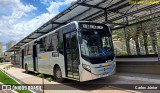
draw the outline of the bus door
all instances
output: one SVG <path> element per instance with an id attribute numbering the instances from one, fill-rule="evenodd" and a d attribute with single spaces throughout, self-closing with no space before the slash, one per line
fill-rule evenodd
<path id="1" fill-rule="evenodd" d="M 24 66 L 24 49 L 22 49 L 21 54 L 22 52 L 21 57 L 21 61 L 22 65 L 21 63 L 22 67 L 23 70 Z"/>
<path id="2" fill-rule="evenodd" d="M 37 69 L 37 46 L 35 45 L 33 45 L 33 56 L 32 54 L 33 60 L 33 70 L 36 71 Z"/>
<path id="3" fill-rule="evenodd" d="M 76 35 L 76 31 L 72 32 L 70 32 L 64 35 L 64 43 L 65 41 L 64 45 L 65 55 L 65 60 L 66 74 L 67 77 L 77 79 L 79 80 L 79 56 L 78 45 Z"/>

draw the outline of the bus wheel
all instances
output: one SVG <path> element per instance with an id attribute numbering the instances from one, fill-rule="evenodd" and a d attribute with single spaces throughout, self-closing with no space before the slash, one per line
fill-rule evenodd
<path id="1" fill-rule="evenodd" d="M 57 82 L 63 82 L 64 80 L 64 78 L 62 78 L 62 73 L 59 66 L 57 66 L 54 70 L 54 77 Z"/>
<path id="2" fill-rule="evenodd" d="M 28 73 L 29 71 L 28 72 L 28 67 L 26 63 L 25 68 L 25 72 Z"/>

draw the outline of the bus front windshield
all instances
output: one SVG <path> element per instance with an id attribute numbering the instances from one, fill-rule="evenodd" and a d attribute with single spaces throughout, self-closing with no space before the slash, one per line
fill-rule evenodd
<path id="1" fill-rule="evenodd" d="M 104 57 L 111 56 L 113 53 L 113 47 L 111 35 L 108 31 L 108 33 L 105 31 L 98 31 L 94 30 L 96 31 L 82 31 L 80 32 L 81 36 L 81 51 L 82 55 L 90 58 Z"/>

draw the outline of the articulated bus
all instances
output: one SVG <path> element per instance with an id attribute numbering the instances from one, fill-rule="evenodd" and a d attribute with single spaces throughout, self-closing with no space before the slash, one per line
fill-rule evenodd
<path id="1" fill-rule="evenodd" d="M 116 66 L 114 50 L 113 45 L 111 32 L 110 28 L 106 25 L 103 24 L 86 21 L 74 21 L 72 22 L 67 24 L 40 37 L 28 43 L 21 47 L 21 55 L 22 67 L 27 71 L 25 72 L 32 71 L 37 71 L 37 72 L 46 74 L 53 75 L 55 79 L 59 82 L 62 82 L 65 78 L 75 80 L 80 82 L 101 78 L 106 77 L 111 75 L 115 73 Z"/>

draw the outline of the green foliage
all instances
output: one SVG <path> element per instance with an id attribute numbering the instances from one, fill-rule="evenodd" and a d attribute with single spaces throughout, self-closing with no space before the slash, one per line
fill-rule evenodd
<path id="1" fill-rule="evenodd" d="M 42 82 L 43 86 L 42 88 L 43 92 L 44 93 L 44 75 L 45 74 L 41 73 L 37 75 L 38 77 L 42 78 Z M 52 78 L 50 76 L 49 78 L 45 78 L 50 82 L 52 81 Z"/>
<path id="2" fill-rule="evenodd" d="M 127 52 L 126 51 L 122 51 L 118 54 L 121 55 L 127 55 Z"/>
<path id="3" fill-rule="evenodd" d="M 140 39 L 140 46 L 143 47 L 144 47 L 144 41 L 143 37 L 140 37 L 139 41 Z"/>
<path id="4" fill-rule="evenodd" d="M 45 74 L 41 73 L 37 75 L 38 77 L 42 78 L 42 83 L 43 85 L 42 90 L 43 88 L 43 93 L 44 93 L 44 75 Z"/>
<path id="5" fill-rule="evenodd" d="M 53 81 L 54 80 L 50 77 L 46 78 L 49 82 Z"/>
<path id="6" fill-rule="evenodd" d="M 131 39 L 134 40 L 134 43 L 137 43 L 137 40 L 140 44 L 140 46 L 139 46 L 142 50 L 142 46 L 144 49 L 144 43 L 148 44 L 147 45 L 147 47 L 153 46 L 154 47 L 152 48 L 157 47 L 155 43 L 153 42 L 154 40 L 155 37 L 156 39 L 155 31 L 156 33 L 155 28 L 155 26 L 159 26 L 160 25 L 160 21 L 158 21 L 160 19 L 155 19 L 153 20 L 144 22 L 141 24 L 142 23 L 138 24 L 137 24 L 130 26 L 128 26 L 124 29 L 124 28 L 116 30 L 117 31 L 113 31 L 113 40 L 121 41 L 121 43 L 123 39 L 123 41 L 126 40 L 130 42 Z M 157 40 L 158 48 L 160 48 L 160 35 L 158 32 L 157 34 Z M 137 22 L 141 20 L 145 20 L 149 18 L 151 18 L 154 16 L 149 16 L 151 17 L 147 17 L 139 20 L 135 20 L 135 22 Z M 127 53 L 125 52 L 121 52 L 117 55 L 127 55 Z M 158 20 L 157 21 L 157 24 L 156 22 L 154 26 L 154 20 Z M 155 51 L 153 52 L 148 53 L 150 54 L 155 54 Z M 126 38 L 125 35 L 124 30 L 126 31 Z M 159 12 L 158 17 L 160 14 Z M 148 40 L 143 40 L 146 39 Z M 156 49 L 152 49 L 154 50 Z M 144 42 L 145 41 L 147 42 Z M 127 47 L 128 49 L 128 46 Z"/>
<path id="7" fill-rule="evenodd" d="M 147 38 L 148 44 L 148 46 L 151 46 L 152 44 L 151 37 L 149 37 Z"/>
<path id="8" fill-rule="evenodd" d="M 2 82 L 4 84 L 17 84 L 17 82 L 12 79 L 5 74 L 1 71 L 0 72 L 0 82 Z"/>
<path id="9" fill-rule="evenodd" d="M 160 48 L 160 33 L 156 36 L 158 37 L 157 40 L 158 48 Z"/>
<path id="10" fill-rule="evenodd" d="M 39 71 L 35 71 L 33 72 L 37 74 L 38 72 Z"/>
<path id="11" fill-rule="evenodd" d="M 155 52 L 149 52 L 149 54 L 155 54 Z"/>
<path id="12" fill-rule="evenodd" d="M 2 57 L 1 59 L 0 57 L 0 63 L 4 62 L 3 61 Z"/>
<path id="13" fill-rule="evenodd" d="M 43 77 L 45 76 L 41 73 L 36 76 L 43 78 L 41 77 Z"/>
<path id="14" fill-rule="evenodd" d="M 31 91 L 23 90 L 17 90 L 18 93 L 33 93 Z"/>
<path id="15" fill-rule="evenodd" d="M 1 71 L 0 72 L 0 82 L 3 82 L 1 83 L 8 85 L 6 84 L 13 85 L 21 85 L 19 84 L 14 80 L 5 74 Z M 19 93 L 33 93 L 31 91 L 27 90 L 15 90 Z"/>
<path id="16" fill-rule="evenodd" d="M 113 31 L 113 33 L 111 34 L 116 35 L 112 38 L 115 39 L 116 39 L 120 41 L 125 40 L 124 32 L 123 29 L 118 29 L 120 30 Z"/>

